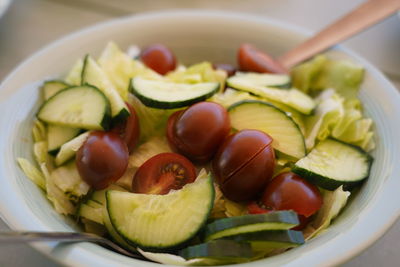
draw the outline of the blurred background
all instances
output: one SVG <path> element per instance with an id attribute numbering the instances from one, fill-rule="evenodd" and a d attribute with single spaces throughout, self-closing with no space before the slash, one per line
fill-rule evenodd
<path id="1" fill-rule="evenodd" d="M 355 7 L 365 1 L 359 0 L 223 0 L 141 0 L 40 0 L 0 0 L 0 81 L 4 79 L 18 64 L 34 52 L 60 37 L 93 24 L 119 17 L 145 12 L 185 8 L 212 9 L 241 12 L 272 18 L 302 27 L 312 32 L 316 32 Z M 400 88 L 400 16 L 396 14 L 377 25 L 343 43 L 378 67 Z M 398 251 L 400 236 L 400 225 L 398 221 L 389 232 L 370 248 L 357 257 L 342 266 L 348 267 L 361 266 L 399 266 L 400 258 Z M 0 244 L 0 266 L 59 266 L 28 246 L 24 245 L 8 245 Z M 8 229 L 0 219 L 0 230 Z"/>

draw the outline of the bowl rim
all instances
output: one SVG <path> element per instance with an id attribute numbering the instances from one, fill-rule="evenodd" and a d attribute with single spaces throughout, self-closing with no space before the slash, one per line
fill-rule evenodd
<path id="1" fill-rule="evenodd" d="M 311 35 L 311 32 L 301 27 L 274 19 L 257 15 L 237 12 L 200 9 L 175 9 L 152 12 L 146 12 L 101 22 L 74 32 L 63 37 L 47 45 L 32 55 L 21 63 L 9 74 L 6 77 L 0 85 L 0 93 L 5 91 L 11 94 L 12 89 L 5 86 L 24 68 L 30 65 L 33 60 L 46 54 L 48 50 L 56 49 L 61 44 L 68 40 L 75 39 L 88 33 L 96 31 L 106 27 L 116 26 L 127 23 L 133 23 L 138 20 L 148 20 L 172 17 L 177 16 L 205 16 L 218 17 L 224 19 L 239 19 L 261 24 L 272 26 L 282 30 L 296 33 L 306 37 Z M 64 264 L 67 262 L 75 266 L 90 266 L 95 263 L 99 263 L 100 259 L 105 260 L 109 260 L 109 263 L 119 264 L 134 263 L 138 266 L 148 266 L 154 263 L 145 263 L 132 260 L 120 255 L 105 249 L 102 250 L 100 256 L 93 252 L 93 244 L 82 243 L 70 246 L 60 253 L 52 253 L 52 249 L 54 245 L 41 243 L 43 244 L 32 244 L 32 246 L 55 261 Z M 375 242 L 378 238 L 382 236 L 397 219 L 400 215 L 400 208 L 392 204 L 387 204 L 383 199 L 384 192 L 381 191 L 380 198 L 375 200 L 374 206 L 385 205 L 387 209 L 386 214 L 389 218 L 374 220 L 375 233 L 370 235 L 357 245 L 351 247 L 351 250 L 335 259 L 330 259 L 329 263 L 334 265 L 339 264 L 347 260 L 360 253 Z M 379 70 L 366 60 L 361 57 L 354 52 L 340 45 L 336 45 L 333 49 L 343 52 L 363 65 L 364 68 L 375 77 L 386 91 L 395 99 L 400 103 L 400 93 Z M 8 224 L 10 228 L 14 229 L 16 225 L 20 227 L 23 223 L 19 221 L 18 216 L 9 210 L 5 209 L 3 205 L 0 205 L 0 217 Z M 238 266 L 255 266 L 265 262 L 261 261 L 256 261 Z M 44 224 L 40 225 L 45 229 L 49 227 Z M 6 197 L 0 194 L 0 199 L 6 199 Z M 324 260 L 318 260 L 319 264 L 323 264 Z M 28 227 L 29 223 L 25 223 L 24 227 Z M 385 192 L 390 191 L 386 188 Z"/>

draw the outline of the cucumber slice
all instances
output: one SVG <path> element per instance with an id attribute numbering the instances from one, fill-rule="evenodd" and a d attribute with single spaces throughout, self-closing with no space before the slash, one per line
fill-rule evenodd
<path id="1" fill-rule="evenodd" d="M 219 83 L 213 82 L 198 83 L 192 84 L 163 81 L 147 80 L 139 77 L 131 79 L 130 90 L 144 105 L 151 107 L 163 109 L 170 109 L 188 106 L 197 102 L 205 100 L 215 94 L 219 88 Z"/>
<path id="2" fill-rule="evenodd" d="M 207 225 L 205 229 L 205 237 L 206 241 L 239 234 L 263 231 L 266 230 L 286 230 L 291 228 L 295 226 L 299 223 L 297 214 L 292 211 L 277 211 L 264 214 L 248 215 L 238 216 L 220 219 L 217 220 Z"/>
<path id="3" fill-rule="evenodd" d="M 71 140 L 79 134 L 80 130 L 81 129 L 60 126 L 54 125 L 48 125 L 47 130 L 47 134 L 48 152 L 53 155 L 56 155 L 63 144 Z"/>
<path id="4" fill-rule="evenodd" d="M 359 148 L 336 140 L 328 139 L 321 142 L 305 157 L 299 160 L 293 167 L 292 171 L 298 174 L 312 183 L 325 189 L 330 190 L 334 190 L 342 185 L 345 191 L 353 188 L 365 180 L 369 176 L 371 165 L 373 160 L 371 156 Z"/>
<path id="5" fill-rule="evenodd" d="M 237 130 L 250 129 L 255 129 L 265 132 L 273 138 L 273 142 L 272 144 L 275 149 L 283 153 L 296 158 L 301 158 L 305 156 L 306 152 L 304 137 L 300 129 L 290 116 L 288 116 L 285 112 L 266 102 L 253 100 L 246 100 L 237 103 L 228 108 L 232 127 Z"/>
<path id="6" fill-rule="evenodd" d="M 250 243 L 253 250 L 258 251 L 263 251 L 270 250 L 287 248 L 296 247 L 304 243 L 303 233 L 299 231 L 287 230 L 271 230 L 267 231 L 264 231 L 248 233 L 241 234 L 228 237 L 225 239 L 233 240 L 239 242 L 243 242 Z"/>
<path id="7" fill-rule="evenodd" d="M 91 132 L 85 132 L 76 137 L 68 142 L 62 145 L 59 151 L 56 156 L 55 161 L 55 165 L 59 166 L 66 162 L 75 156 L 76 153 L 86 140 L 90 133 Z"/>
<path id="8" fill-rule="evenodd" d="M 92 197 L 91 195 L 91 200 L 101 204 L 102 205 L 106 205 L 106 192 L 109 190 L 111 190 L 124 192 L 128 191 L 120 186 L 114 184 L 110 184 L 106 189 L 100 190 L 93 192 Z"/>
<path id="9" fill-rule="evenodd" d="M 245 91 L 258 96 L 287 105 L 306 115 L 310 115 L 313 111 L 316 106 L 316 102 L 312 98 L 306 94 L 294 88 L 286 90 L 280 89 L 276 89 L 263 86 L 258 86 L 254 85 L 250 82 L 248 82 L 241 80 L 232 80 L 228 79 L 227 84 L 228 86 L 238 90 Z"/>
<path id="10" fill-rule="evenodd" d="M 205 171 L 201 171 L 195 182 L 185 185 L 181 190 L 173 191 L 166 195 L 158 195 L 138 194 L 126 192 L 110 191 L 107 192 L 107 209 L 112 223 L 116 231 L 129 243 L 144 248 L 156 250 L 175 247 L 189 240 L 196 234 L 207 219 L 212 207 L 214 199 L 214 189 L 211 177 Z"/>
<path id="11" fill-rule="evenodd" d="M 134 64 L 132 58 L 123 52 L 121 50 L 114 42 L 109 42 L 104 49 L 101 54 L 100 58 L 98 59 L 98 63 L 101 68 L 106 74 L 110 81 L 115 87 L 122 98 L 125 102 L 128 98 L 129 79 L 133 77 L 133 72 Z"/>
<path id="12" fill-rule="evenodd" d="M 83 61 L 82 59 L 78 59 L 74 64 L 70 71 L 67 75 L 65 79 L 65 82 L 69 84 L 74 86 L 78 86 L 82 84 L 82 80 L 81 80 L 83 65 Z"/>
<path id="13" fill-rule="evenodd" d="M 226 263 L 233 262 L 238 262 L 248 260 L 253 257 L 253 253 L 250 245 L 246 243 L 241 243 L 229 240 L 215 240 L 210 242 L 188 247 L 178 252 L 180 256 L 186 259 L 197 259 L 199 258 L 204 259 L 208 259 L 221 261 Z"/>
<path id="14" fill-rule="evenodd" d="M 101 206 L 96 208 L 91 206 L 87 204 L 82 204 L 79 206 L 78 215 L 78 216 L 86 219 L 90 220 L 99 224 L 103 224 L 103 207 Z"/>
<path id="15" fill-rule="evenodd" d="M 99 66 L 88 54 L 84 60 L 82 72 L 82 85 L 89 84 L 95 86 L 101 90 L 109 101 L 111 106 L 111 114 L 114 120 L 122 120 L 130 115 L 129 109 L 127 107 L 124 101 L 116 89 L 102 69 Z"/>
<path id="16" fill-rule="evenodd" d="M 41 88 L 41 89 L 43 92 L 44 100 L 47 100 L 58 92 L 70 86 L 66 83 L 62 81 L 54 80 L 50 80 L 52 81 L 46 81 Z"/>
<path id="17" fill-rule="evenodd" d="M 98 130 L 108 129 L 109 120 L 109 102 L 102 92 L 92 86 L 85 85 L 83 86 L 70 87 L 62 90 L 45 102 L 41 107 L 37 115 L 39 119 L 50 124 L 74 128 L 78 128 Z"/>
<path id="18" fill-rule="evenodd" d="M 109 214 L 106 208 L 103 208 L 103 222 L 112 240 L 123 247 L 129 251 L 133 252 L 137 252 L 137 251 L 136 247 L 134 247 L 128 244 L 118 233 L 115 229 L 111 222 L 109 215 Z"/>
<path id="19" fill-rule="evenodd" d="M 281 74 L 258 73 L 252 72 L 236 72 L 236 74 L 227 79 L 227 83 L 230 87 L 230 84 L 247 84 L 253 86 L 263 86 L 267 87 L 286 88 L 290 88 L 291 84 L 291 79 L 289 75 Z"/>

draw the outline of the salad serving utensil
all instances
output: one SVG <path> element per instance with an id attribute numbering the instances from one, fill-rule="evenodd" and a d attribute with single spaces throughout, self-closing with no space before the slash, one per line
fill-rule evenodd
<path id="1" fill-rule="evenodd" d="M 315 55 L 360 32 L 375 24 L 393 14 L 400 9 L 400 0 L 368 0 L 346 15 L 329 25 L 321 31 L 286 53 L 277 59 L 278 62 L 287 69 L 294 67 L 297 64 Z"/>
<path id="2" fill-rule="evenodd" d="M 0 243 L 21 243 L 43 241 L 70 242 L 90 242 L 99 244 L 104 245 L 126 256 L 137 259 L 150 261 L 147 259 L 137 252 L 129 251 L 121 247 L 110 240 L 91 233 L 75 232 L 45 232 L 23 231 L 0 231 Z"/>

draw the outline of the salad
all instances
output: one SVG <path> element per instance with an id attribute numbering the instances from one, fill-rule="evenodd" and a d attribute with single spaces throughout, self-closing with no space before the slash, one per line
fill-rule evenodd
<path id="1" fill-rule="evenodd" d="M 85 231 L 107 237 L 127 249 L 156 262 L 180 265 L 206 265 L 240 263 L 264 258 L 300 246 L 326 229 L 346 205 L 352 191 L 368 178 L 372 162 L 369 152 L 374 149 L 372 120 L 363 116 L 362 105 L 357 96 L 364 74 L 363 68 L 351 62 L 331 59 L 322 54 L 288 71 L 272 62 L 268 55 L 249 44 L 242 44 L 238 51 L 238 67 L 204 61 L 190 66 L 179 64 L 171 50 L 160 44 L 150 45 L 141 51 L 137 48 L 124 52 L 114 43 L 110 41 L 97 60 L 88 55 L 78 60 L 62 80 L 45 81 L 40 89 L 43 98 L 32 127 L 34 163 L 22 158 L 16 159 L 24 173 L 41 188 L 58 213 L 75 218 Z"/>

